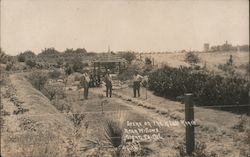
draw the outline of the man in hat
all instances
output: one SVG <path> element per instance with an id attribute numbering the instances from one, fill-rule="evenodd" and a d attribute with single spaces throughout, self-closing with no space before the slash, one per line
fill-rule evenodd
<path id="1" fill-rule="evenodd" d="M 108 69 L 107 71 L 104 80 L 105 78 L 106 88 L 106 97 L 111 97 L 112 95 L 112 79 L 110 74 L 110 70 Z"/>
<path id="2" fill-rule="evenodd" d="M 87 99 L 88 99 L 89 84 L 90 82 L 89 69 L 85 69 L 85 70 L 81 79 L 81 83 L 84 89 L 84 98 Z"/>
<path id="3" fill-rule="evenodd" d="M 136 93 L 138 93 L 138 97 L 140 97 L 140 84 L 143 78 L 143 76 L 139 75 L 137 71 L 136 71 L 133 77 L 133 89 L 134 97 L 136 97 Z"/>

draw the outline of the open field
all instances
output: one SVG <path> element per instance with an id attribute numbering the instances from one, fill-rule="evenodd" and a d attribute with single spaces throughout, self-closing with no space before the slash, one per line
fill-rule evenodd
<path id="1" fill-rule="evenodd" d="M 218 65 L 226 63 L 230 57 L 231 54 L 232 56 L 234 64 L 239 68 L 237 70 L 241 71 L 242 70 L 240 67 L 240 66 L 245 65 L 247 65 L 249 61 L 249 53 L 247 52 L 208 52 L 206 53 L 195 53 L 200 59 L 201 60 L 199 64 L 200 66 L 204 66 L 206 63 L 206 67 L 210 70 L 214 71 L 218 71 Z M 186 53 L 168 53 L 150 54 L 146 53 L 144 54 L 142 53 L 141 55 L 142 59 L 148 57 L 154 59 L 155 64 L 158 65 L 166 64 L 173 67 L 179 67 L 180 65 L 184 66 L 188 66 L 190 65 L 186 62 L 185 61 L 185 57 Z M 139 55 L 136 56 L 139 58 Z"/>

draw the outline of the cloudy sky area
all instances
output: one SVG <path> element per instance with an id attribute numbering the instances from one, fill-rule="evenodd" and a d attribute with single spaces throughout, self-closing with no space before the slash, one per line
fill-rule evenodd
<path id="1" fill-rule="evenodd" d="M 132 1 L 120 0 L 116 1 L 112 0 L 42 0 L 1 0 L 1 46 L 4 51 L 9 54 L 17 54 L 26 50 L 31 50 L 39 54 L 43 48 L 53 47 L 59 51 L 63 51 L 67 48 L 86 48 L 87 51 L 93 51 L 100 52 L 107 51 L 108 45 L 110 45 L 112 51 L 126 50 L 143 51 L 176 51 L 184 49 L 189 50 L 202 50 L 204 42 L 208 42 L 212 45 L 218 44 L 222 44 L 227 40 L 233 45 L 249 43 L 249 9 L 248 0 L 192 0 L 188 1 L 180 0 L 167 0 L 163 1 L 149 0 Z"/>

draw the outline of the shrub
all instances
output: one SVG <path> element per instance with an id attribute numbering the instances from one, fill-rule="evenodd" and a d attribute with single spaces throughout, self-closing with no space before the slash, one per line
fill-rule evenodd
<path id="1" fill-rule="evenodd" d="M 155 94 L 176 100 L 176 97 L 183 95 L 186 93 L 192 92 L 194 94 L 194 98 L 195 102 L 199 105 L 229 105 L 248 104 L 248 91 L 250 86 L 246 79 L 235 77 L 227 78 L 217 75 L 211 75 L 207 73 L 194 71 L 190 68 L 173 68 L 166 66 L 157 70 L 150 74 L 149 79 L 149 89 L 154 90 Z"/>
<path id="2" fill-rule="evenodd" d="M 33 86 L 34 87 L 37 89 L 41 91 L 41 90 L 44 86 L 48 79 L 47 74 L 48 73 L 37 71 L 33 71 L 35 72 L 30 73 L 28 77 L 29 80 Z"/>
<path id="3" fill-rule="evenodd" d="M 203 142 L 197 141 L 194 143 L 196 143 L 194 151 L 191 155 L 188 155 L 185 149 L 186 149 L 186 147 L 184 143 L 182 143 L 177 147 L 179 150 L 179 152 L 178 157 L 210 157 L 215 156 L 217 155 L 213 152 L 207 152 L 206 148 L 207 148 L 206 144 Z"/>
<path id="4" fill-rule="evenodd" d="M 32 60 L 27 60 L 25 61 L 26 65 L 27 65 L 32 68 L 33 66 L 34 68 L 36 66 L 36 62 Z"/>
<path id="5" fill-rule="evenodd" d="M 6 63 L 8 56 L 4 53 L 6 52 L 2 51 L 1 47 L 0 49 L 0 63 Z"/>
<path id="6" fill-rule="evenodd" d="M 72 68 L 74 72 L 80 72 L 81 73 L 84 66 L 80 59 L 75 59 L 73 63 Z"/>
<path id="7" fill-rule="evenodd" d="M 59 78 L 59 77 L 61 74 L 62 73 L 58 70 L 53 70 L 53 71 L 48 73 L 49 77 L 53 79 L 55 79 Z"/>
<path id="8" fill-rule="evenodd" d="M 107 121 L 105 127 L 104 126 L 105 132 L 105 136 L 106 138 L 109 142 L 115 149 L 116 156 L 119 157 L 121 155 L 122 145 L 122 140 L 123 134 L 122 127 L 118 124 L 120 123 L 111 120 L 109 121 Z"/>
<path id="9" fill-rule="evenodd" d="M 13 65 L 13 63 L 12 62 L 8 62 L 5 69 L 8 71 L 10 71 L 12 69 Z"/>
<path id="10" fill-rule="evenodd" d="M 135 58 L 136 60 L 136 56 L 135 53 L 131 52 L 120 52 L 119 55 L 128 61 L 129 64 L 131 64 L 131 63 Z"/>
<path id="11" fill-rule="evenodd" d="M 25 62 L 25 56 L 21 54 L 19 55 L 18 56 L 18 61 L 21 62 Z"/>
<path id="12" fill-rule="evenodd" d="M 24 52 L 19 54 L 18 57 L 18 61 L 21 62 L 25 62 L 26 60 L 30 60 L 35 58 L 36 56 L 34 52 L 28 50 Z"/>
<path id="13" fill-rule="evenodd" d="M 147 65 L 151 65 L 152 63 L 151 59 L 147 57 L 145 59 L 145 64 Z"/>
<path id="14" fill-rule="evenodd" d="M 53 100 L 52 102 L 53 106 L 55 106 L 57 110 L 60 110 L 58 111 L 69 113 L 71 109 L 69 104 L 64 100 L 60 99 L 61 100 Z"/>
<path id="15" fill-rule="evenodd" d="M 199 57 L 192 52 L 188 52 L 185 56 L 185 61 L 192 65 L 194 65 L 200 62 L 200 61 Z"/>
<path id="16" fill-rule="evenodd" d="M 55 99 L 56 97 L 60 99 L 63 98 L 65 98 L 65 91 L 64 93 L 63 86 L 65 86 L 61 83 L 46 83 L 43 87 L 43 89 L 41 90 L 43 94 L 51 100 Z"/>
<path id="17" fill-rule="evenodd" d="M 67 63 L 65 67 L 65 73 L 68 75 L 72 74 L 74 72 L 71 66 Z"/>

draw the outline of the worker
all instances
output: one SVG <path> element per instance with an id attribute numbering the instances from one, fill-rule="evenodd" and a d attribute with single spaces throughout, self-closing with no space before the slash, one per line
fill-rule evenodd
<path id="1" fill-rule="evenodd" d="M 134 97 L 136 97 L 136 92 L 138 95 L 139 98 L 140 96 L 140 84 L 143 78 L 143 76 L 139 75 L 137 71 L 134 73 L 133 80 L 133 89 Z"/>
<path id="2" fill-rule="evenodd" d="M 105 78 L 106 88 L 106 97 L 111 97 L 112 95 L 112 79 L 110 74 L 110 70 L 108 69 L 107 71 L 104 80 Z"/>
<path id="3" fill-rule="evenodd" d="M 81 85 L 83 86 L 84 90 L 84 98 L 87 99 L 88 99 L 89 86 L 90 82 L 89 70 L 87 69 L 86 68 L 81 79 Z"/>

